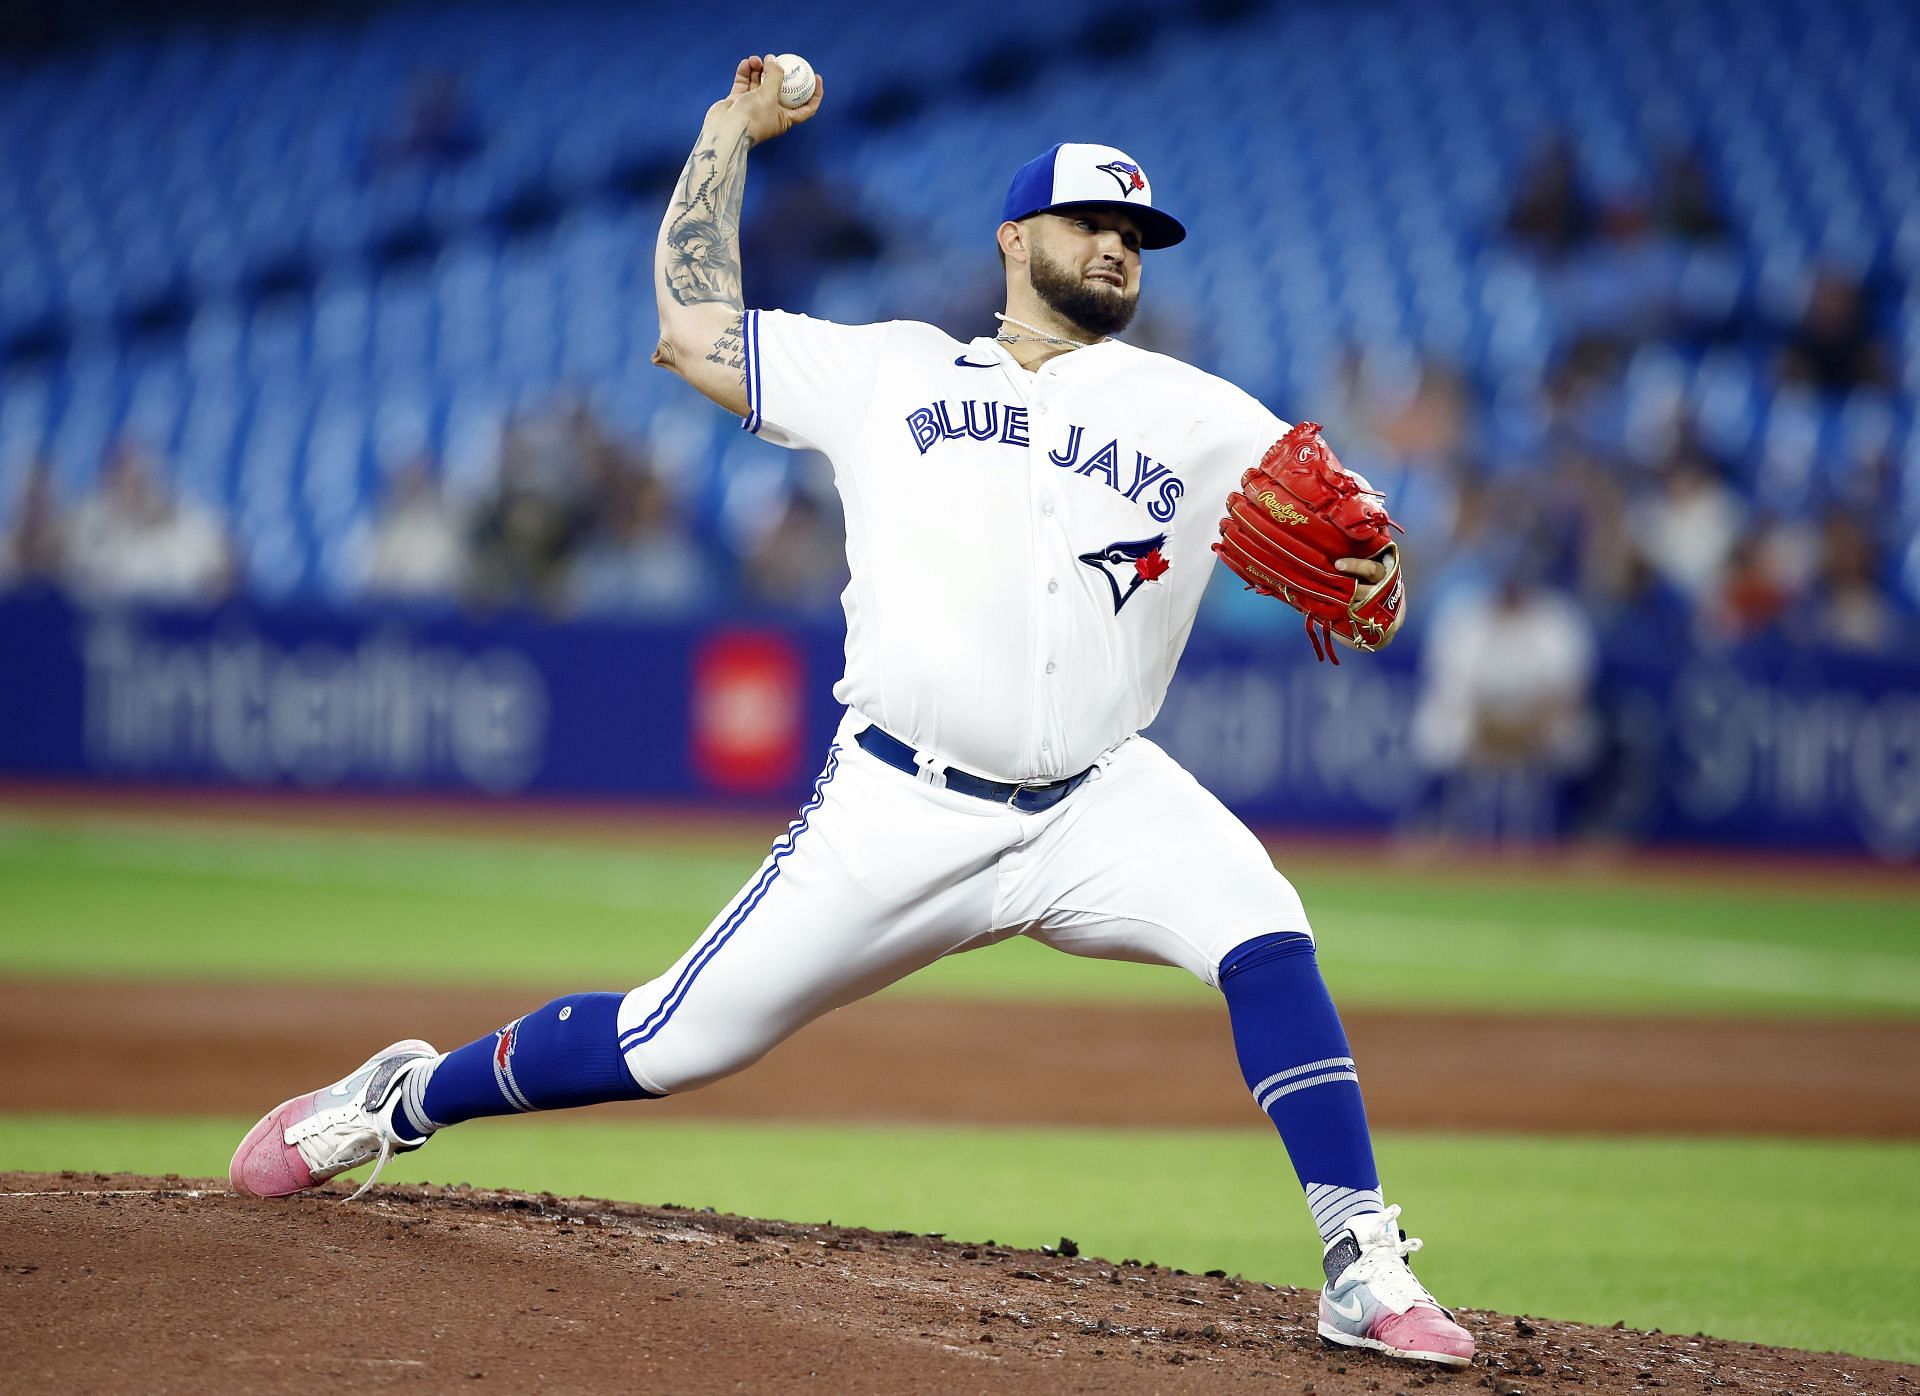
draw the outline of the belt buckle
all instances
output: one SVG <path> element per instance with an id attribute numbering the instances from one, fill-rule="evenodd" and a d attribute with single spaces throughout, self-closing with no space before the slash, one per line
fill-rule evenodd
<path id="1" fill-rule="evenodd" d="M 1017 801 L 1022 795 L 1031 791 L 1042 792 L 1050 790 L 1063 783 L 1058 781 L 1034 782 L 1023 781 L 1016 784 L 1012 793 L 1007 800 L 1007 806 L 1018 811 Z"/>

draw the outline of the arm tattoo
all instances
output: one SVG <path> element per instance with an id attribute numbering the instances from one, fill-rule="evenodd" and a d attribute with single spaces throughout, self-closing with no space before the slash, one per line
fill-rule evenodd
<path id="1" fill-rule="evenodd" d="M 716 142 L 696 149 L 688 161 L 669 211 L 664 264 L 661 270 L 668 291 L 678 304 L 686 306 L 717 302 L 739 309 L 744 306 L 739 246 L 740 218 L 745 189 L 746 155 L 752 142 L 743 130 L 729 151 L 722 152 Z"/>
<path id="2" fill-rule="evenodd" d="M 717 339 L 705 357 L 706 362 L 731 369 L 738 373 L 740 383 L 744 386 L 746 375 L 746 365 L 743 342 L 743 315 L 736 315 Z"/>

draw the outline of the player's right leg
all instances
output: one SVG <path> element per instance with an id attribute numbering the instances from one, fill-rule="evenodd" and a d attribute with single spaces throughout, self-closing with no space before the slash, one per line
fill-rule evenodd
<path id="1" fill-rule="evenodd" d="M 419 1147 L 435 1130 L 475 1118 L 677 1093 L 719 1079 L 748 1065 L 802 1025 L 977 940 L 991 921 L 994 862 L 1018 826 L 999 807 L 915 782 L 844 740 L 836 745 L 808 803 L 750 880 L 672 969 L 629 993 L 588 993 L 563 996 L 444 1056 L 417 1039 L 395 1043 L 331 1086 L 294 1097 L 263 1118 L 244 1139 L 229 1168 L 235 1191 L 258 1196 L 288 1196 L 369 1161 Z"/>
<path id="2" fill-rule="evenodd" d="M 1135 738 L 1116 752 L 1098 781 L 1090 781 L 1022 855 L 1011 916 L 1028 924 L 1033 937 L 1070 953 L 1178 965 L 1221 990 L 1245 1083 L 1288 1150 L 1321 1240 L 1327 1280 L 1319 1331 L 1330 1340 L 1448 1365 L 1467 1365 L 1473 1341 L 1425 1292 L 1404 1259 L 1419 1244 L 1401 1239 L 1396 1209 L 1384 1202 L 1353 1053 L 1317 962 L 1315 943 L 1301 900 L 1249 829 L 1147 738 Z"/>

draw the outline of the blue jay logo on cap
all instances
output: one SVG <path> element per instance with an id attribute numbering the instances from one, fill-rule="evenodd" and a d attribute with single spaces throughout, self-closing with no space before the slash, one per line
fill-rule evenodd
<path id="1" fill-rule="evenodd" d="M 1099 572 L 1108 580 L 1115 613 L 1119 612 L 1144 582 L 1158 582 L 1170 566 L 1161 550 L 1168 536 L 1163 533 L 1146 539 L 1116 542 L 1095 551 L 1079 555 L 1078 560 Z"/>
<path id="2" fill-rule="evenodd" d="M 1094 168 L 1113 176 L 1120 188 L 1123 198 L 1146 188 L 1146 181 L 1139 165 L 1118 159 L 1110 162 L 1098 165 Z"/>
<path id="3" fill-rule="evenodd" d="M 1142 250 L 1172 247 L 1186 238 L 1186 228 L 1174 217 L 1154 206 L 1154 194 L 1142 167 L 1116 146 L 1086 143 L 1060 143 L 1019 168 L 1010 183 L 1002 214 L 1003 221 L 1021 221 L 1037 213 L 1103 206 L 1125 208 L 1138 227 Z M 1115 188 L 1109 187 L 1101 174 L 1112 178 Z"/>

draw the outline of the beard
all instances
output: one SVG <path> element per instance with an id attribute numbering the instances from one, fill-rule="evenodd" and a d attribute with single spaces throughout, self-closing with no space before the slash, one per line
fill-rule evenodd
<path id="1" fill-rule="evenodd" d="M 1081 330 L 1096 337 L 1115 334 L 1124 330 L 1133 318 L 1138 306 L 1138 287 L 1129 293 L 1124 289 L 1084 278 L 1078 270 L 1056 261 L 1036 246 L 1031 250 L 1029 264 L 1030 285 L 1048 308 Z"/>

